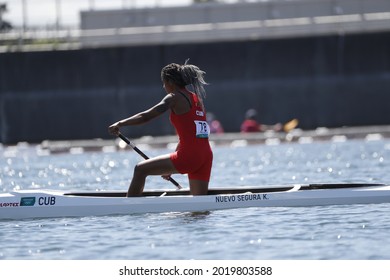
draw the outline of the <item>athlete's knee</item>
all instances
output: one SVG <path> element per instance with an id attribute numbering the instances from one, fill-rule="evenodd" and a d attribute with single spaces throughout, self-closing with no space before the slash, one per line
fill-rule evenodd
<path id="1" fill-rule="evenodd" d="M 142 163 L 139 163 L 135 165 L 134 170 L 134 176 L 138 176 L 145 177 L 149 174 L 147 174 L 147 169 L 145 167 Z"/>

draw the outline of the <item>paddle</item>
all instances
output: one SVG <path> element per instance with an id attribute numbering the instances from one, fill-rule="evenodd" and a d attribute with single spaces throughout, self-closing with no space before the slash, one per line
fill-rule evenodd
<path id="1" fill-rule="evenodd" d="M 299 123 L 298 119 L 293 119 L 289 121 L 283 125 L 283 130 L 286 132 L 288 132 L 297 127 L 298 123 Z"/>
<path id="2" fill-rule="evenodd" d="M 145 154 L 133 143 L 126 137 L 120 133 L 117 135 L 125 142 L 135 151 L 145 159 L 149 159 L 149 157 Z M 168 180 L 175 185 L 178 190 L 182 189 L 182 188 L 178 182 L 173 179 L 174 178 L 169 177 Z"/>

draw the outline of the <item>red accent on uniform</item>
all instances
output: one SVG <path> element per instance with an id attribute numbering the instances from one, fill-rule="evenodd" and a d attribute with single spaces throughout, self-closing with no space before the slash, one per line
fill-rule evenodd
<path id="1" fill-rule="evenodd" d="M 190 98 L 192 105 L 190 111 L 186 113 L 177 115 L 171 110 L 170 118 L 171 122 L 175 128 L 179 137 L 179 143 L 178 150 L 171 154 L 170 158 L 178 172 L 182 174 L 188 174 L 189 178 L 195 180 L 209 181 L 210 179 L 213 155 L 208 138 L 196 138 L 196 129 L 195 120 L 204 121 L 206 122 L 206 113 L 202 108 L 199 103 L 197 95 L 192 92 Z M 203 112 L 203 116 L 198 116 L 196 111 Z M 189 94 L 185 95 L 189 98 Z"/>

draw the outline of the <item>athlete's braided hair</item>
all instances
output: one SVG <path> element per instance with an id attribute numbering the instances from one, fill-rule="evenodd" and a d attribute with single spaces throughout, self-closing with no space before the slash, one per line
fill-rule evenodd
<path id="1" fill-rule="evenodd" d="M 203 100 L 206 96 L 206 91 L 205 93 L 204 85 L 208 85 L 207 84 L 204 79 L 205 72 L 200 69 L 196 65 L 187 64 L 188 58 L 183 65 L 181 65 L 174 63 L 169 64 L 164 67 L 161 72 L 161 80 L 170 82 L 180 87 L 184 87 L 188 85 L 192 85 L 194 91 L 198 96 L 198 97 L 203 105 Z"/>

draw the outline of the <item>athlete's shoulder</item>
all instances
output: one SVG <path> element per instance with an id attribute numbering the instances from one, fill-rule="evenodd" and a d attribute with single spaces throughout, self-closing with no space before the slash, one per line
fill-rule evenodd
<path id="1" fill-rule="evenodd" d="M 162 100 L 162 102 L 167 103 L 165 104 L 170 104 L 170 105 L 174 103 L 176 99 L 176 98 L 175 94 L 171 93 L 167 93 L 169 94 L 166 94 Z"/>

